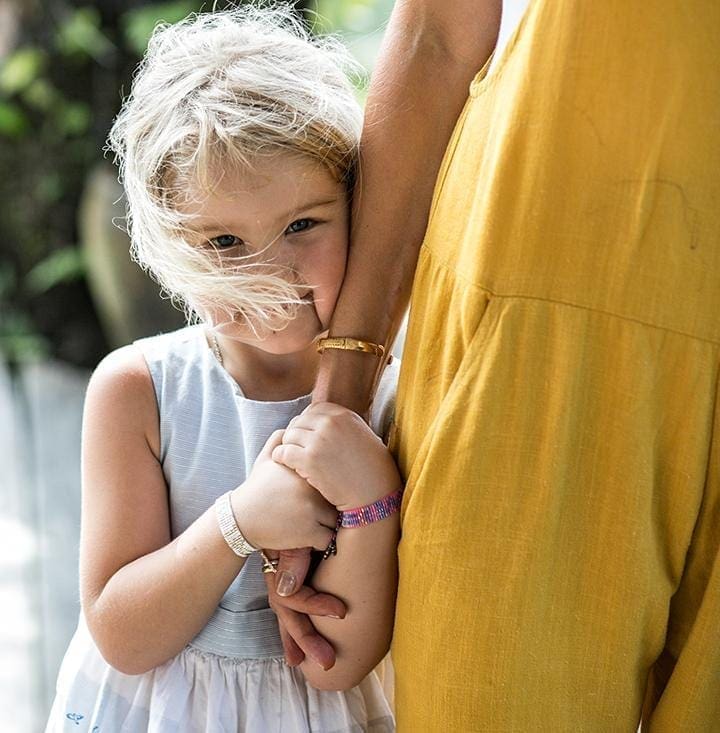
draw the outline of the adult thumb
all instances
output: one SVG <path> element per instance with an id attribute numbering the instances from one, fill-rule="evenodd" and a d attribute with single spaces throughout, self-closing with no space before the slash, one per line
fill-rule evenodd
<path id="1" fill-rule="evenodd" d="M 297 548 L 299 549 L 284 550 L 280 552 L 279 557 L 278 569 L 276 583 L 276 591 L 279 596 L 285 597 L 293 595 L 304 583 L 310 565 L 312 548 Z"/>

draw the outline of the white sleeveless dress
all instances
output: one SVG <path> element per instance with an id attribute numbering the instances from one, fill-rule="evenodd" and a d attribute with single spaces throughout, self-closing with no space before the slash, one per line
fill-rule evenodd
<path id="1" fill-rule="evenodd" d="M 72 731 L 78 733 L 196 733 L 276 733 L 394 731 L 394 720 L 377 676 L 373 671 L 358 687 L 346 692 L 318 691 L 307 684 L 301 671 L 285 665 L 276 618 L 269 605 L 258 556 L 252 555 L 228 589 L 207 625 L 177 656 L 148 673 L 126 676 L 106 663 L 91 638 L 82 614 L 60 669 L 55 697 L 46 732 Z M 151 373 L 159 410 L 161 461 L 169 492 L 172 536 L 180 534 L 222 494 L 243 482 L 272 431 L 283 427 L 310 403 L 310 395 L 281 403 L 249 400 L 209 350 L 202 326 L 192 326 L 167 334 L 137 341 Z M 377 433 L 384 436 L 391 420 L 399 365 L 396 361 L 384 371 L 370 424 Z"/>

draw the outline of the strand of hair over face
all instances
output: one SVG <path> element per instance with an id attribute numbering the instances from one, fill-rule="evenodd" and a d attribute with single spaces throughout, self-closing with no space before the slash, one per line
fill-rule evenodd
<path id="1" fill-rule="evenodd" d="M 298 283 L 293 273 L 257 256 L 224 258 L 210 247 L 198 247 L 188 234 L 193 219 L 178 209 L 179 203 L 209 195 L 226 170 L 252 170 L 263 157 L 284 154 L 305 156 L 326 166 L 337 180 L 351 185 L 355 170 L 362 115 L 350 78 L 359 75 L 359 68 L 337 37 L 314 37 L 289 7 L 247 5 L 226 11 L 194 14 L 177 24 L 159 24 L 151 37 L 146 55 L 135 75 L 131 91 L 113 125 L 108 141 L 108 150 L 114 153 L 127 199 L 126 216 L 133 258 L 157 280 L 166 294 L 184 308 L 188 320 L 208 320 L 208 313 L 222 314 L 227 321 L 243 321 L 257 333 L 283 328 L 294 316 L 300 303 L 298 287 L 312 287 L 312 283 Z"/>

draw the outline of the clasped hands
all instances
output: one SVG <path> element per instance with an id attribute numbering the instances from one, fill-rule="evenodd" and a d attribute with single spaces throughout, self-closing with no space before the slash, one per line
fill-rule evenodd
<path id="1" fill-rule="evenodd" d="M 239 492 L 235 509 L 243 535 L 256 547 L 262 547 L 270 558 L 279 558 L 277 574 L 265 573 L 270 605 L 277 615 L 286 661 L 290 666 L 298 666 L 307 656 L 326 670 L 335 664 L 335 650 L 315 629 L 309 617 L 313 615 L 344 618 L 347 610 L 341 599 L 317 591 L 304 583 L 310 565 L 312 549 L 324 550 L 332 538 L 338 512 L 371 503 L 396 488 L 400 479 L 393 459 L 381 440 L 356 413 L 333 403 L 313 403 L 302 414 L 291 420 L 286 429 L 273 433 L 262 450 L 248 479 Z"/>

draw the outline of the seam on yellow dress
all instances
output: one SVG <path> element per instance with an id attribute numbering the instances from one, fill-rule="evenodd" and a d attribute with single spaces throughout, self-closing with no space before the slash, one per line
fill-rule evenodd
<path id="1" fill-rule="evenodd" d="M 622 320 L 657 329 L 665 332 L 683 336 L 692 340 L 710 344 L 714 346 L 720 346 L 720 340 L 711 339 L 645 321 L 641 319 L 592 307 L 587 305 L 556 299 L 518 293 L 514 294 L 497 292 L 486 286 L 472 282 L 438 257 L 435 252 L 426 245 L 421 248 L 436 261 L 436 266 L 445 270 L 456 279 L 461 281 L 467 286 L 487 293 L 491 298 L 517 299 L 537 301 L 558 305 L 562 305 L 612 317 Z"/>
<path id="2" fill-rule="evenodd" d="M 450 166 L 454 157 L 455 153 L 468 113 L 471 100 L 469 95 L 465 101 L 461 112 L 456 121 L 442 158 L 434 186 L 428 217 L 428 222 L 432 221 L 441 195 Z"/>

